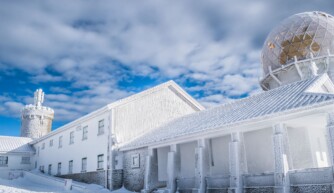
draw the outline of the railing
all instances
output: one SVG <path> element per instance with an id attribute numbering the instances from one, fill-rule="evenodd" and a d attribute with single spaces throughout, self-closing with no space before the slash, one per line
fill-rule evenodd
<path id="1" fill-rule="evenodd" d="M 217 192 L 222 193 L 228 192 L 228 190 L 230 183 L 230 177 L 228 176 L 209 176 L 211 177 L 206 177 L 206 187 L 207 193 L 213 193 Z"/>
<path id="2" fill-rule="evenodd" d="M 194 177 L 192 178 L 177 178 L 176 181 L 177 192 L 193 192 L 198 190 L 198 187 L 196 183 L 196 178 Z"/>

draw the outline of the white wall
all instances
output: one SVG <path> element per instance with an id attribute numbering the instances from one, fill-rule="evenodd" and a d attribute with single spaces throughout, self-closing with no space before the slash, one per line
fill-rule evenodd
<path id="1" fill-rule="evenodd" d="M 191 178 L 195 176 L 195 149 L 197 146 L 197 142 L 190 142 L 188 143 L 180 144 L 180 162 L 181 160 L 180 167 L 180 173 L 179 177 L 187 178 Z"/>
<path id="2" fill-rule="evenodd" d="M 273 137 L 272 128 L 265 128 L 267 129 L 262 129 L 254 131 L 246 132 L 244 133 L 244 137 L 246 156 L 248 169 L 248 173 L 254 174 L 266 172 L 273 172 L 274 170 L 274 164 L 273 141 Z"/>
<path id="3" fill-rule="evenodd" d="M 115 130 L 117 141 L 120 143 L 128 141 L 164 123 L 173 119 L 181 116 L 187 114 L 195 112 L 195 110 L 178 96 L 169 88 L 166 87 L 159 90 L 122 105 L 115 107 L 114 111 Z"/>
<path id="4" fill-rule="evenodd" d="M 58 164 L 60 161 L 62 164 L 61 174 L 68 174 L 68 169 L 69 161 L 73 159 L 73 173 L 80 173 L 82 164 L 82 158 L 87 157 L 87 172 L 96 171 L 97 169 L 97 156 L 100 154 L 104 154 L 104 169 L 106 169 L 107 163 L 108 134 L 108 130 L 109 120 L 108 121 L 109 112 L 104 112 L 102 114 L 80 123 L 81 124 L 76 125 L 71 128 L 52 136 L 45 139 L 35 144 L 36 152 L 37 155 L 38 148 L 40 149 L 39 153 L 36 157 L 37 159 L 38 167 L 44 165 L 44 171 L 47 172 L 48 170 L 48 165 L 52 163 L 52 174 L 56 176 Z M 98 136 L 98 122 L 104 118 L 104 134 Z M 88 139 L 82 140 L 83 131 L 82 127 L 88 126 Z M 74 131 L 74 144 L 69 144 L 71 131 Z M 62 148 L 58 148 L 59 140 L 59 136 L 63 136 L 63 143 Z M 53 139 L 53 147 L 48 146 L 51 139 Z M 42 144 L 45 143 L 45 148 L 46 149 L 42 150 Z"/>
<path id="5" fill-rule="evenodd" d="M 30 163 L 31 164 L 23 164 L 21 163 L 22 159 L 22 157 L 31 157 L 31 156 L 28 152 L 27 154 L 23 153 L 21 155 L 21 153 L 19 154 L 0 154 L 0 156 L 8 156 L 8 163 L 7 167 L 0 167 L 0 178 L 8 178 L 8 172 L 13 169 L 18 170 L 23 169 L 28 170 L 33 168 L 34 163 L 32 157 Z"/>
<path id="6" fill-rule="evenodd" d="M 211 149 L 210 153 L 212 153 L 210 163 L 210 172 L 212 176 L 216 175 L 220 176 L 225 175 L 223 176 L 229 175 L 229 149 L 230 135 L 226 136 L 211 139 Z"/>
<path id="7" fill-rule="evenodd" d="M 168 146 L 166 147 L 159 148 L 157 149 L 158 161 L 158 180 L 161 181 L 167 181 L 168 178 L 167 173 L 168 155 L 169 150 L 170 152 L 170 147 Z"/>

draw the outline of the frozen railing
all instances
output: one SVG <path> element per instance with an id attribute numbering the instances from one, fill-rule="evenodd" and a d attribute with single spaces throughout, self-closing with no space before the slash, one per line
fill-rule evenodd
<path id="1" fill-rule="evenodd" d="M 244 187 L 245 192 L 252 192 L 256 190 L 263 192 L 269 192 L 267 193 L 274 192 L 275 187 L 274 178 L 274 173 L 270 172 L 270 173 L 251 174 L 247 174 L 243 175 L 243 179 Z"/>
<path id="2" fill-rule="evenodd" d="M 206 188 L 208 193 L 213 192 L 217 192 L 215 191 L 222 192 L 227 192 L 230 184 L 230 177 L 228 176 L 208 176 L 210 177 L 206 177 Z"/>
<path id="3" fill-rule="evenodd" d="M 196 183 L 196 178 L 194 177 L 192 178 L 177 178 L 176 180 L 177 190 L 180 191 L 180 190 L 182 191 L 187 190 L 193 192 L 191 191 L 198 190 Z"/>

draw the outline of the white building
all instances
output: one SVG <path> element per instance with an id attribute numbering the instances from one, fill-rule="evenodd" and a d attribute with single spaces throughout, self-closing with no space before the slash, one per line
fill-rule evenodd
<path id="1" fill-rule="evenodd" d="M 291 16 L 270 33 L 264 45 L 262 53 L 263 77 L 260 84 L 264 91 L 249 97 L 206 110 L 197 102 L 172 81 L 163 84 L 140 93 L 110 104 L 30 142 L 30 148 L 35 149 L 34 154 L 30 159 L 35 161 L 32 165 L 46 173 L 90 183 L 97 183 L 116 190 L 122 186 L 132 191 L 151 192 L 157 190 L 163 192 L 236 192 L 334 192 L 333 168 L 334 156 L 334 55 L 334 17 L 323 12 L 308 12 Z M 14 169 L 22 169 L 17 163 Z M 38 125 L 45 130 L 47 125 Z M 37 102 L 34 106 L 43 105 Z"/>

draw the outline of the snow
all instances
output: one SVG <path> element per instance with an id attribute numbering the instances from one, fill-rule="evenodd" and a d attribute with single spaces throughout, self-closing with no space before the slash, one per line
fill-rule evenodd
<path id="1" fill-rule="evenodd" d="M 28 143 L 32 141 L 32 139 L 23 137 L 4 136 L 0 136 L 0 152 L 26 152 L 31 153 L 29 152 L 34 152 L 33 148 Z"/>
<path id="2" fill-rule="evenodd" d="M 64 191 L 62 188 L 54 186 L 43 184 L 39 184 L 31 181 L 25 178 L 19 178 L 14 180 L 10 180 L 0 179 L 0 193 L 80 193 L 77 191 Z"/>

